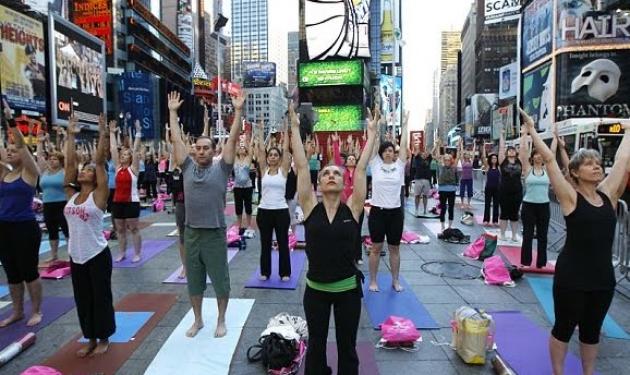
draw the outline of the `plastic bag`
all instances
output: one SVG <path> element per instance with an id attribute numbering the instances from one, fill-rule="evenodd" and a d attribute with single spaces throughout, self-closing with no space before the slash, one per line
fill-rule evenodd
<path id="1" fill-rule="evenodd" d="M 482 275 L 486 284 L 492 285 L 515 286 L 514 282 L 512 280 L 509 272 L 500 256 L 493 256 L 484 260 L 482 272 Z"/>
<path id="2" fill-rule="evenodd" d="M 493 340 L 494 336 L 494 323 L 490 315 L 482 311 L 466 306 L 457 309 L 451 322 L 453 337 L 452 346 L 465 363 L 485 365 L 486 356 L 486 352 L 492 348 L 494 344 Z"/>
<path id="3" fill-rule="evenodd" d="M 381 325 L 382 339 L 388 343 L 401 343 L 414 342 L 420 338 L 420 333 L 413 322 L 409 319 L 403 317 L 393 316 L 389 316 Z"/>
<path id="4" fill-rule="evenodd" d="M 482 236 L 485 236 L 485 241 L 484 248 L 480 255 L 479 254 L 478 260 L 482 261 L 489 257 L 493 256 L 497 246 L 497 243 L 498 239 L 496 235 L 486 233 Z"/>
<path id="5" fill-rule="evenodd" d="M 467 247 L 463 254 L 465 256 L 474 259 L 478 259 L 480 254 L 483 252 L 485 245 L 485 237 L 486 236 L 482 235 L 481 236 L 477 238 L 474 242 Z"/>

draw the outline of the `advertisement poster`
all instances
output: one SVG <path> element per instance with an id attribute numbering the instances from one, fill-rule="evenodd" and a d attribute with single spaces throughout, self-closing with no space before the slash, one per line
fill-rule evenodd
<path id="1" fill-rule="evenodd" d="M 474 129 L 474 135 L 479 136 L 490 136 L 492 129 L 492 112 L 498 101 L 498 96 L 495 94 L 476 94 L 471 97 L 472 118 L 472 122 Z"/>
<path id="2" fill-rule="evenodd" d="M 191 0 L 177 0 L 178 7 L 177 10 L 177 35 L 179 38 L 190 50 L 192 52 L 194 48 L 194 29 L 193 14 Z"/>
<path id="3" fill-rule="evenodd" d="M 72 113 L 77 117 L 79 122 L 88 125 L 97 125 L 99 115 L 105 112 L 106 97 L 105 92 L 105 50 L 103 41 L 91 35 L 77 26 L 66 21 L 55 15 L 50 15 L 49 20 L 50 53 L 52 63 L 50 69 L 52 99 L 51 110 L 53 123 L 65 124 Z"/>
<path id="4" fill-rule="evenodd" d="M 381 113 L 385 118 L 387 126 L 396 126 L 401 125 L 402 111 L 402 78 L 388 75 L 381 75 L 380 84 L 381 106 Z"/>
<path id="5" fill-rule="evenodd" d="M 72 22 L 86 31 L 104 41 L 107 54 L 112 54 L 113 50 L 113 36 L 112 32 L 113 28 L 112 19 L 112 0 L 73 0 L 71 4 L 71 16 Z"/>
<path id="6" fill-rule="evenodd" d="M 31 111 L 33 115 L 44 114 L 46 110 L 46 80 L 45 43 L 42 23 L 6 7 L 0 5 L 0 66 L 0 86 L 2 90 L 2 96 L 13 110 Z"/>
<path id="7" fill-rule="evenodd" d="M 315 62 L 300 63 L 298 69 L 298 87 L 310 87 L 348 85 L 363 85 L 363 62 L 360 60 L 347 60 L 345 61 L 337 61 Z"/>
<path id="8" fill-rule="evenodd" d="M 492 139 L 497 141 L 500 137 L 501 129 L 505 129 L 505 133 L 506 139 L 511 139 L 515 138 L 519 136 L 520 129 L 516 129 L 514 122 L 514 108 L 511 104 L 510 106 L 501 107 L 497 109 L 492 112 L 493 119 L 492 124 Z"/>
<path id="9" fill-rule="evenodd" d="M 561 54 L 557 57 L 556 100 L 557 112 L 556 117 L 557 121 L 573 118 L 607 117 L 620 118 L 630 118 L 630 50 L 610 50 L 567 53 Z"/>
<path id="10" fill-rule="evenodd" d="M 515 62 L 504 66 L 500 68 L 499 75 L 499 99 L 505 99 L 515 97 L 517 93 L 518 80 L 519 72 L 518 63 Z"/>
<path id="11" fill-rule="evenodd" d="M 331 57 L 352 58 L 370 58 L 369 43 L 369 35 L 370 1 L 380 1 L 378 0 L 352 0 L 336 1 L 304 0 L 304 12 L 306 35 L 306 40 L 309 60 L 324 60 Z"/>
<path id="12" fill-rule="evenodd" d="M 551 63 L 547 63 L 523 75 L 522 82 L 522 102 L 523 110 L 531 116 L 535 123 L 538 132 L 543 132 L 550 127 L 553 122 L 552 93 L 552 85 L 553 75 Z"/>
<path id="13" fill-rule="evenodd" d="M 342 106 L 314 106 L 313 109 L 318 115 L 318 120 L 313 129 L 314 132 L 323 131 L 353 131 L 362 130 L 363 116 L 363 107 L 360 105 L 344 105 Z"/>
<path id="14" fill-rule="evenodd" d="M 276 64 L 272 62 L 244 62 L 242 66 L 243 68 L 243 87 L 249 88 L 250 87 L 273 87 L 276 83 Z"/>
<path id="15" fill-rule="evenodd" d="M 553 0 L 534 0 L 524 8 L 522 18 L 522 37 L 521 44 L 522 48 L 521 53 L 522 66 L 525 68 L 538 60 L 547 56 L 552 52 L 553 14 Z"/>
<path id="16" fill-rule="evenodd" d="M 381 52 L 380 56 L 381 64 L 385 64 L 400 63 L 398 41 L 401 33 L 399 12 L 400 8 L 400 0 L 372 0 L 375 1 L 381 1 Z"/>
<path id="17" fill-rule="evenodd" d="M 518 19 L 520 15 L 521 4 L 521 0 L 485 0 L 484 17 L 485 15 L 485 24 L 490 24 L 508 21 Z"/>
<path id="18" fill-rule="evenodd" d="M 48 14 L 50 11 L 58 14 L 64 16 L 64 18 L 67 18 L 68 12 L 68 0 L 23 0 L 22 2 L 27 5 L 33 10 L 40 13 L 44 14 Z"/>
<path id="19" fill-rule="evenodd" d="M 127 72 L 122 75 L 120 82 L 119 97 L 121 109 L 129 119 L 128 125 L 132 127 L 135 120 L 140 120 L 143 138 L 147 139 L 151 139 L 155 138 L 155 130 L 153 112 L 153 99 L 154 95 L 153 86 L 153 82 L 150 74 L 142 72 Z"/>
<path id="20" fill-rule="evenodd" d="M 557 14 L 556 48 L 559 49 L 567 47 L 609 44 L 621 44 L 630 43 L 630 15 L 627 2 L 614 0 L 605 0 L 601 1 L 591 0 L 557 0 Z M 601 7 L 597 8 L 600 2 Z"/>

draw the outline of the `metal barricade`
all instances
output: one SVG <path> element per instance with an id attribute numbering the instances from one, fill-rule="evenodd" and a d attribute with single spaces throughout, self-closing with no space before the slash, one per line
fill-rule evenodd
<path id="1" fill-rule="evenodd" d="M 481 201 L 484 201 L 485 197 L 484 188 L 485 190 L 485 183 L 486 179 L 482 169 L 473 169 L 473 199 Z"/>
<path id="2" fill-rule="evenodd" d="M 628 206 L 625 201 L 619 199 L 617 210 L 617 223 L 612 251 L 613 265 L 618 269 L 621 276 L 618 280 L 618 282 L 625 279 L 630 280 L 630 242 L 628 237 L 630 233 L 630 216 L 628 210 Z"/>
<path id="3" fill-rule="evenodd" d="M 556 238 L 548 243 L 548 250 L 556 252 L 560 252 L 565 242 L 566 236 L 566 225 L 564 217 L 559 203 L 555 195 L 551 189 L 550 190 L 549 194 L 550 200 L 550 221 L 549 225 L 550 233 L 553 232 L 558 234 Z"/>

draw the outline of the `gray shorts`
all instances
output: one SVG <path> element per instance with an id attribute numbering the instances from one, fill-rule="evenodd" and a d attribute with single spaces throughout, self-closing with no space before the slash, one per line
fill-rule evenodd
<path id="1" fill-rule="evenodd" d="M 176 202 L 175 207 L 175 209 L 176 223 L 179 235 L 179 239 L 180 243 L 184 244 L 185 222 L 185 204 L 180 202 Z"/>
<path id="2" fill-rule="evenodd" d="M 417 179 L 415 180 L 414 181 L 414 195 L 417 196 L 421 195 L 424 196 L 428 196 L 431 188 L 431 184 L 430 180 L 426 179 Z"/>

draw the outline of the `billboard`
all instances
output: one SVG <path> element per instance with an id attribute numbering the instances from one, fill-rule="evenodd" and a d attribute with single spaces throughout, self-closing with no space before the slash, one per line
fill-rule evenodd
<path id="1" fill-rule="evenodd" d="M 342 105 L 340 106 L 314 106 L 313 111 L 318 114 L 318 120 L 313 129 L 314 132 L 321 131 L 353 131 L 362 130 L 363 118 L 363 107 L 360 105 Z"/>
<path id="2" fill-rule="evenodd" d="M 519 72 L 518 63 L 515 62 L 504 66 L 500 68 L 499 73 L 499 99 L 505 99 L 515 97 L 517 93 L 518 79 Z"/>
<path id="3" fill-rule="evenodd" d="M 309 62 L 299 64 L 298 71 L 298 87 L 308 87 L 350 85 L 363 85 L 363 64 L 362 60 L 343 60 L 341 61 Z"/>
<path id="4" fill-rule="evenodd" d="M 492 112 L 492 139 L 497 141 L 500 137 L 501 129 L 505 129 L 505 135 L 506 139 L 513 139 L 519 135 L 520 129 L 515 128 L 514 117 L 514 108 L 513 104 L 508 106 L 498 108 Z"/>
<path id="5" fill-rule="evenodd" d="M 400 19 L 399 15 L 400 5 L 400 0 L 372 0 L 375 1 L 381 1 L 381 33 L 380 37 L 381 41 L 381 45 L 380 60 L 381 64 L 386 64 L 399 63 L 400 61 L 398 43 L 398 39 L 400 36 Z"/>
<path id="6" fill-rule="evenodd" d="M 40 13 L 48 15 L 49 11 L 54 12 L 67 18 L 68 12 L 68 0 L 23 0 L 22 2 L 27 5 L 33 10 Z"/>
<path id="7" fill-rule="evenodd" d="M 304 7 L 304 14 L 306 34 L 306 42 L 309 60 L 324 60 L 331 57 L 350 58 L 369 58 L 369 19 L 370 15 L 369 8 L 370 0 L 360 0 L 325 2 L 318 0 L 305 0 Z"/>
<path id="8" fill-rule="evenodd" d="M 152 140 L 155 136 L 155 127 L 153 113 L 153 99 L 154 95 L 153 84 L 150 74 L 142 72 L 124 72 L 120 81 L 119 94 L 120 108 L 125 114 L 130 113 L 130 121 L 129 125 L 133 124 L 136 120 L 140 120 L 143 138 Z"/>
<path id="9" fill-rule="evenodd" d="M 520 15 L 521 4 L 521 0 L 485 0 L 484 14 L 485 16 L 485 24 L 490 24 L 508 21 L 518 19 Z"/>
<path id="10" fill-rule="evenodd" d="M 177 35 L 182 42 L 187 46 L 192 54 L 194 47 L 194 31 L 193 12 L 192 7 L 191 0 L 177 0 Z"/>
<path id="11" fill-rule="evenodd" d="M 51 14 L 49 18 L 51 99 L 52 123 L 65 124 L 72 113 L 76 116 L 79 122 L 88 125 L 97 125 L 99 115 L 106 112 L 105 75 L 105 47 L 103 41 L 91 35 L 77 26 L 63 19 L 57 15 Z"/>
<path id="12" fill-rule="evenodd" d="M 276 83 L 276 64 L 272 62 L 245 62 L 242 64 L 243 72 L 243 87 L 273 87 Z"/>
<path id="13" fill-rule="evenodd" d="M 536 129 L 540 132 L 543 132 L 550 127 L 553 121 L 552 94 L 552 85 L 553 73 L 551 63 L 547 63 L 535 69 L 524 74 L 522 80 L 522 106 L 524 111 L 531 116 L 534 121 Z"/>
<path id="14" fill-rule="evenodd" d="M 113 28 L 112 17 L 112 0 L 73 0 L 71 7 L 71 18 L 72 22 L 86 31 L 104 41 L 107 54 L 112 54 L 113 50 L 113 36 L 112 32 Z"/>
<path id="15" fill-rule="evenodd" d="M 401 125 L 402 111 L 402 79 L 401 77 L 386 75 L 381 75 L 379 86 L 380 86 L 381 112 L 386 121 L 386 125 L 393 126 Z"/>
<path id="16" fill-rule="evenodd" d="M 524 8 L 522 18 L 521 60 L 523 67 L 527 67 L 538 60 L 551 54 L 552 50 L 553 16 L 553 0 L 533 0 Z"/>
<path id="17" fill-rule="evenodd" d="M 474 130 L 474 135 L 479 136 L 490 136 L 492 129 L 492 112 L 498 101 L 498 94 L 476 94 L 471 97 L 472 122 Z"/>
<path id="18" fill-rule="evenodd" d="M 609 50 L 607 51 L 595 51 L 564 53 L 557 56 L 556 93 L 557 121 L 573 118 L 611 117 L 616 118 L 630 118 L 630 50 Z"/>
<path id="19" fill-rule="evenodd" d="M 45 43 L 43 27 L 41 22 L 0 5 L 0 87 L 2 91 L 2 97 L 7 100 L 10 107 L 15 110 L 23 110 L 36 112 L 32 114 L 44 114 L 46 110 L 46 78 Z"/>
<path id="20" fill-rule="evenodd" d="M 567 47 L 601 45 L 606 44 L 623 44 L 630 43 L 630 15 L 626 1 L 623 7 L 624 2 L 607 0 L 602 1 L 582 0 L 558 0 L 556 14 L 557 19 L 556 42 L 556 48 L 559 49 Z M 596 4 L 601 2 L 601 8 Z M 626 9 L 617 9 L 621 7 Z"/>

